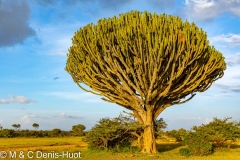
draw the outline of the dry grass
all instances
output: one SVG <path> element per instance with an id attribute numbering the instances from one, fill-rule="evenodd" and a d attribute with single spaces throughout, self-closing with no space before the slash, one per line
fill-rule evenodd
<path id="1" fill-rule="evenodd" d="M 179 148 L 184 147 L 181 143 L 175 142 L 163 142 L 157 139 L 157 146 L 159 153 L 152 155 L 146 155 L 138 152 L 132 153 L 127 152 L 125 153 L 116 153 L 104 151 L 94 151 L 87 149 L 87 144 L 82 141 L 82 137 L 67 137 L 63 138 L 5 138 L 0 138 L 0 151 L 4 150 L 8 152 L 11 151 L 25 151 L 23 152 L 31 151 L 36 152 L 36 151 L 60 153 L 64 151 L 68 151 L 73 153 L 76 152 L 81 152 L 81 159 L 92 160 L 142 160 L 140 159 L 147 160 L 153 159 L 164 160 L 200 160 L 198 159 L 205 160 L 235 160 L 240 159 L 240 144 L 236 144 L 232 146 L 230 150 L 228 149 L 224 149 L 215 151 L 212 155 L 208 156 L 200 157 L 184 157 L 180 156 L 179 152 Z M 60 160 L 65 158 L 57 158 Z M 38 160 L 42 160 L 39 157 Z M 32 160 L 35 158 L 30 158 Z"/>
<path id="2" fill-rule="evenodd" d="M 11 150 L 11 149 L 20 150 L 27 150 L 31 148 L 46 148 L 44 149 L 64 148 L 69 147 L 69 148 L 77 146 L 85 147 L 85 148 L 87 147 L 87 143 L 83 142 L 82 139 L 84 137 L 67 137 L 65 138 L 0 138 L 0 149 Z"/>

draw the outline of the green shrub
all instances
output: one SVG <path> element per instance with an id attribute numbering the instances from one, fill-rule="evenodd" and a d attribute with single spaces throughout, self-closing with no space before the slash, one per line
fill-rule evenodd
<path id="1" fill-rule="evenodd" d="M 14 130 L 10 129 L 3 129 L 2 131 L 1 129 L 0 136 L 0 137 L 9 138 L 15 137 L 14 136 L 14 132 L 15 134 Z"/>
<path id="2" fill-rule="evenodd" d="M 99 124 L 96 124 L 87 134 L 85 138 L 88 143 L 91 149 L 93 147 L 100 149 L 103 149 L 118 148 L 122 145 L 125 145 L 121 143 L 128 141 L 127 142 L 131 141 L 134 137 L 127 129 L 125 125 L 121 120 L 122 119 L 116 118 L 112 119 L 108 118 L 102 118 L 99 122 Z"/>
<path id="3" fill-rule="evenodd" d="M 213 151 L 213 147 L 211 142 L 210 141 L 209 137 L 205 135 L 197 133 L 198 132 L 190 132 L 190 133 L 186 135 L 184 139 L 184 143 L 187 145 L 190 152 L 190 155 L 201 156 L 208 155 L 212 153 Z"/>
<path id="4" fill-rule="evenodd" d="M 119 147 L 111 148 L 110 151 L 119 153 L 126 152 L 139 152 L 140 151 L 138 147 L 134 146 L 131 146 L 131 143 L 128 141 L 123 141 L 120 145 Z"/>
<path id="5" fill-rule="evenodd" d="M 227 143 L 228 143 L 228 147 L 229 149 L 231 145 L 232 144 L 227 142 L 232 141 L 236 141 L 236 139 L 240 137 L 240 122 L 234 121 L 230 122 L 228 121 L 232 118 L 230 117 L 228 117 L 223 119 L 214 118 L 212 119 L 214 120 L 207 124 L 203 124 L 200 126 L 194 126 L 192 129 L 196 132 L 200 134 L 200 133 L 208 136 L 214 147 L 219 148 L 225 147 L 223 146 Z"/>
<path id="6" fill-rule="evenodd" d="M 143 130 L 141 125 L 135 120 L 132 117 L 124 116 L 121 114 L 116 118 L 104 118 L 100 119 L 99 123 L 94 126 L 86 135 L 85 140 L 90 148 L 104 149 L 108 150 L 110 149 L 117 148 L 117 150 L 124 148 L 129 148 L 128 145 L 129 147 L 131 141 L 137 139 L 136 135 L 140 135 L 141 134 Z"/>
<path id="7" fill-rule="evenodd" d="M 56 128 L 50 131 L 52 132 L 50 133 L 52 137 L 57 137 L 61 136 L 61 132 L 62 132 L 60 129 Z"/>
<path id="8" fill-rule="evenodd" d="M 186 157 L 190 156 L 191 152 L 189 148 L 180 148 L 179 153 L 181 154 L 179 155 L 186 156 L 188 156 Z"/>
<path id="9" fill-rule="evenodd" d="M 180 130 L 175 130 L 167 131 L 166 134 L 168 137 L 175 138 L 177 142 L 178 141 L 183 141 L 185 136 L 187 135 L 187 130 L 186 130 L 182 128 L 178 129 Z"/>
<path id="10" fill-rule="evenodd" d="M 84 136 L 85 135 L 83 131 L 84 130 L 87 128 L 83 125 L 81 124 L 79 124 L 77 125 L 72 126 L 72 131 L 74 136 Z"/>

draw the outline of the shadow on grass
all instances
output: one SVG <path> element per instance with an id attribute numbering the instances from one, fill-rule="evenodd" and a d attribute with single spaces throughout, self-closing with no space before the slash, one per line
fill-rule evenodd
<path id="1" fill-rule="evenodd" d="M 177 142 L 175 143 L 158 143 L 157 146 L 157 150 L 160 152 L 164 152 L 168 151 L 173 150 L 182 146 L 184 146 L 181 142 Z"/>
<path id="2" fill-rule="evenodd" d="M 233 149 L 235 149 L 240 148 L 240 144 L 232 144 L 230 148 Z"/>

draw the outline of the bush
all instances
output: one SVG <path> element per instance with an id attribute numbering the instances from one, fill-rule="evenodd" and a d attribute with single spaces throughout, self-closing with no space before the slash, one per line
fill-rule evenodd
<path id="1" fill-rule="evenodd" d="M 41 131 L 31 130 L 24 130 L 16 131 L 12 129 L 4 129 L 0 131 L 0 138 L 3 137 L 7 138 L 22 137 L 57 137 L 72 136 L 71 131 L 62 131 L 59 129 L 54 129 L 50 131 L 48 130 L 44 131 L 40 130 Z"/>
<path id="2" fill-rule="evenodd" d="M 0 137 L 9 138 L 15 137 L 14 136 L 14 132 L 15 134 L 14 130 L 10 129 L 4 129 L 0 131 Z"/>
<path id="3" fill-rule="evenodd" d="M 198 134 L 203 134 L 208 136 L 211 142 L 213 142 L 214 147 L 221 148 L 227 143 L 227 145 L 229 149 L 231 145 L 232 144 L 227 142 L 233 141 L 237 141 L 235 140 L 240 137 L 240 122 L 235 122 L 237 121 L 232 122 L 228 122 L 231 118 L 232 117 L 228 117 L 223 119 L 213 118 L 213 121 L 208 124 L 203 124 L 200 126 L 194 126 L 193 129 L 194 131 L 200 133 Z"/>
<path id="4" fill-rule="evenodd" d="M 186 157 L 190 156 L 191 152 L 189 148 L 180 148 L 179 153 L 181 154 L 179 155 L 186 156 L 188 156 Z"/>
<path id="5" fill-rule="evenodd" d="M 182 128 L 178 129 L 180 130 L 175 130 L 167 131 L 166 134 L 168 137 L 175 138 L 177 142 L 178 141 L 183 141 L 185 136 L 187 135 L 187 130 L 186 130 Z"/>
<path id="6" fill-rule="evenodd" d="M 81 124 L 79 124 L 77 125 L 72 126 L 72 131 L 74 136 L 84 136 L 85 135 L 83 131 L 84 130 L 87 128 L 83 125 Z"/>
<path id="7" fill-rule="evenodd" d="M 165 134 L 164 133 L 163 129 L 165 129 L 167 128 L 167 124 L 166 121 L 163 120 L 163 118 L 160 118 L 154 121 L 154 125 L 155 137 L 159 138 L 163 138 L 161 137 Z"/>
<path id="8" fill-rule="evenodd" d="M 99 124 L 95 125 L 87 134 L 86 136 L 86 140 L 89 144 L 90 147 L 94 147 L 98 149 L 107 149 L 116 147 L 120 147 L 121 143 L 122 143 L 125 141 L 130 141 L 131 137 L 132 139 L 133 137 L 130 133 L 126 132 L 126 129 L 121 124 L 121 122 L 116 119 L 115 119 L 104 118 L 99 121 Z"/>
<path id="9" fill-rule="evenodd" d="M 62 132 L 60 129 L 56 128 L 50 131 L 52 132 L 50 133 L 52 137 L 60 137 L 61 136 L 61 132 Z"/>
<path id="10" fill-rule="evenodd" d="M 105 149 L 110 149 L 115 148 L 119 149 L 123 148 L 127 148 L 127 144 L 129 144 L 132 140 L 136 139 L 136 135 L 140 134 L 142 130 L 142 126 L 137 122 L 129 117 L 128 117 L 121 115 L 119 117 L 110 119 L 111 118 L 104 118 L 100 119 L 99 123 L 97 124 L 86 134 L 85 141 L 88 142 L 90 148 Z"/>
<path id="11" fill-rule="evenodd" d="M 190 155 L 201 156 L 208 155 L 212 153 L 213 152 L 213 148 L 212 143 L 211 143 L 209 138 L 206 136 L 205 135 L 194 132 L 191 132 L 185 136 L 184 141 L 184 143 L 189 147 L 187 148 L 190 152 Z M 186 150 L 184 151 L 183 150 L 180 152 L 187 152 Z"/>
<path id="12" fill-rule="evenodd" d="M 139 152 L 140 151 L 138 147 L 134 146 L 131 146 L 131 143 L 128 141 L 123 141 L 120 145 L 119 147 L 111 148 L 110 151 L 119 153 L 126 152 Z"/>

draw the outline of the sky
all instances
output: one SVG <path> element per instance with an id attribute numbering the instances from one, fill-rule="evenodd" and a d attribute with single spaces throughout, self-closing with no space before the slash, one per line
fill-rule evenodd
<path id="1" fill-rule="evenodd" d="M 40 130 L 50 130 L 57 128 L 68 131 L 73 125 L 80 124 L 84 124 L 88 130 L 95 125 L 100 118 L 110 117 L 111 118 L 117 117 L 122 111 L 130 112 L 118 105 L 101 100 L 99 96 L 88 93 L 80 89 L 73 81 L 71 77 L 64 69 L 66 64 L 68 49 L 71 45 L 71 39 L 76 31 L 80 28 L 90 23 L 97 23 L 98 19 L 112 17 L 133 10 L 155 12 L 159 14 L 165 13 L 181 17 L 183 21 L 188 21 L 193 22 L 207 33 L 210 44 L 224 55 L 227 67 L 222 78 L 218 80 L 206 91 L 202 93 L 197 93 L 193 99 L 184 104 L 171 106 L 163 111 L 159 116 L 167 122 L 168 126 L 167 130 L 177 129 L 182 128 L 189 129 L 194 125 L 198 125 L 205 124 L 211 121 L 213 117 L 221 118 L 228 117 L 232 117 L 232 120 L 240 120 L 240 9 L 240 0 L 129 0 L 0 0 L 0 125 L 4 128 L 13 129 L 12 124 L 20 124 L 22 129 L 34 129 L 31 124 L 38 123 Z"/>

